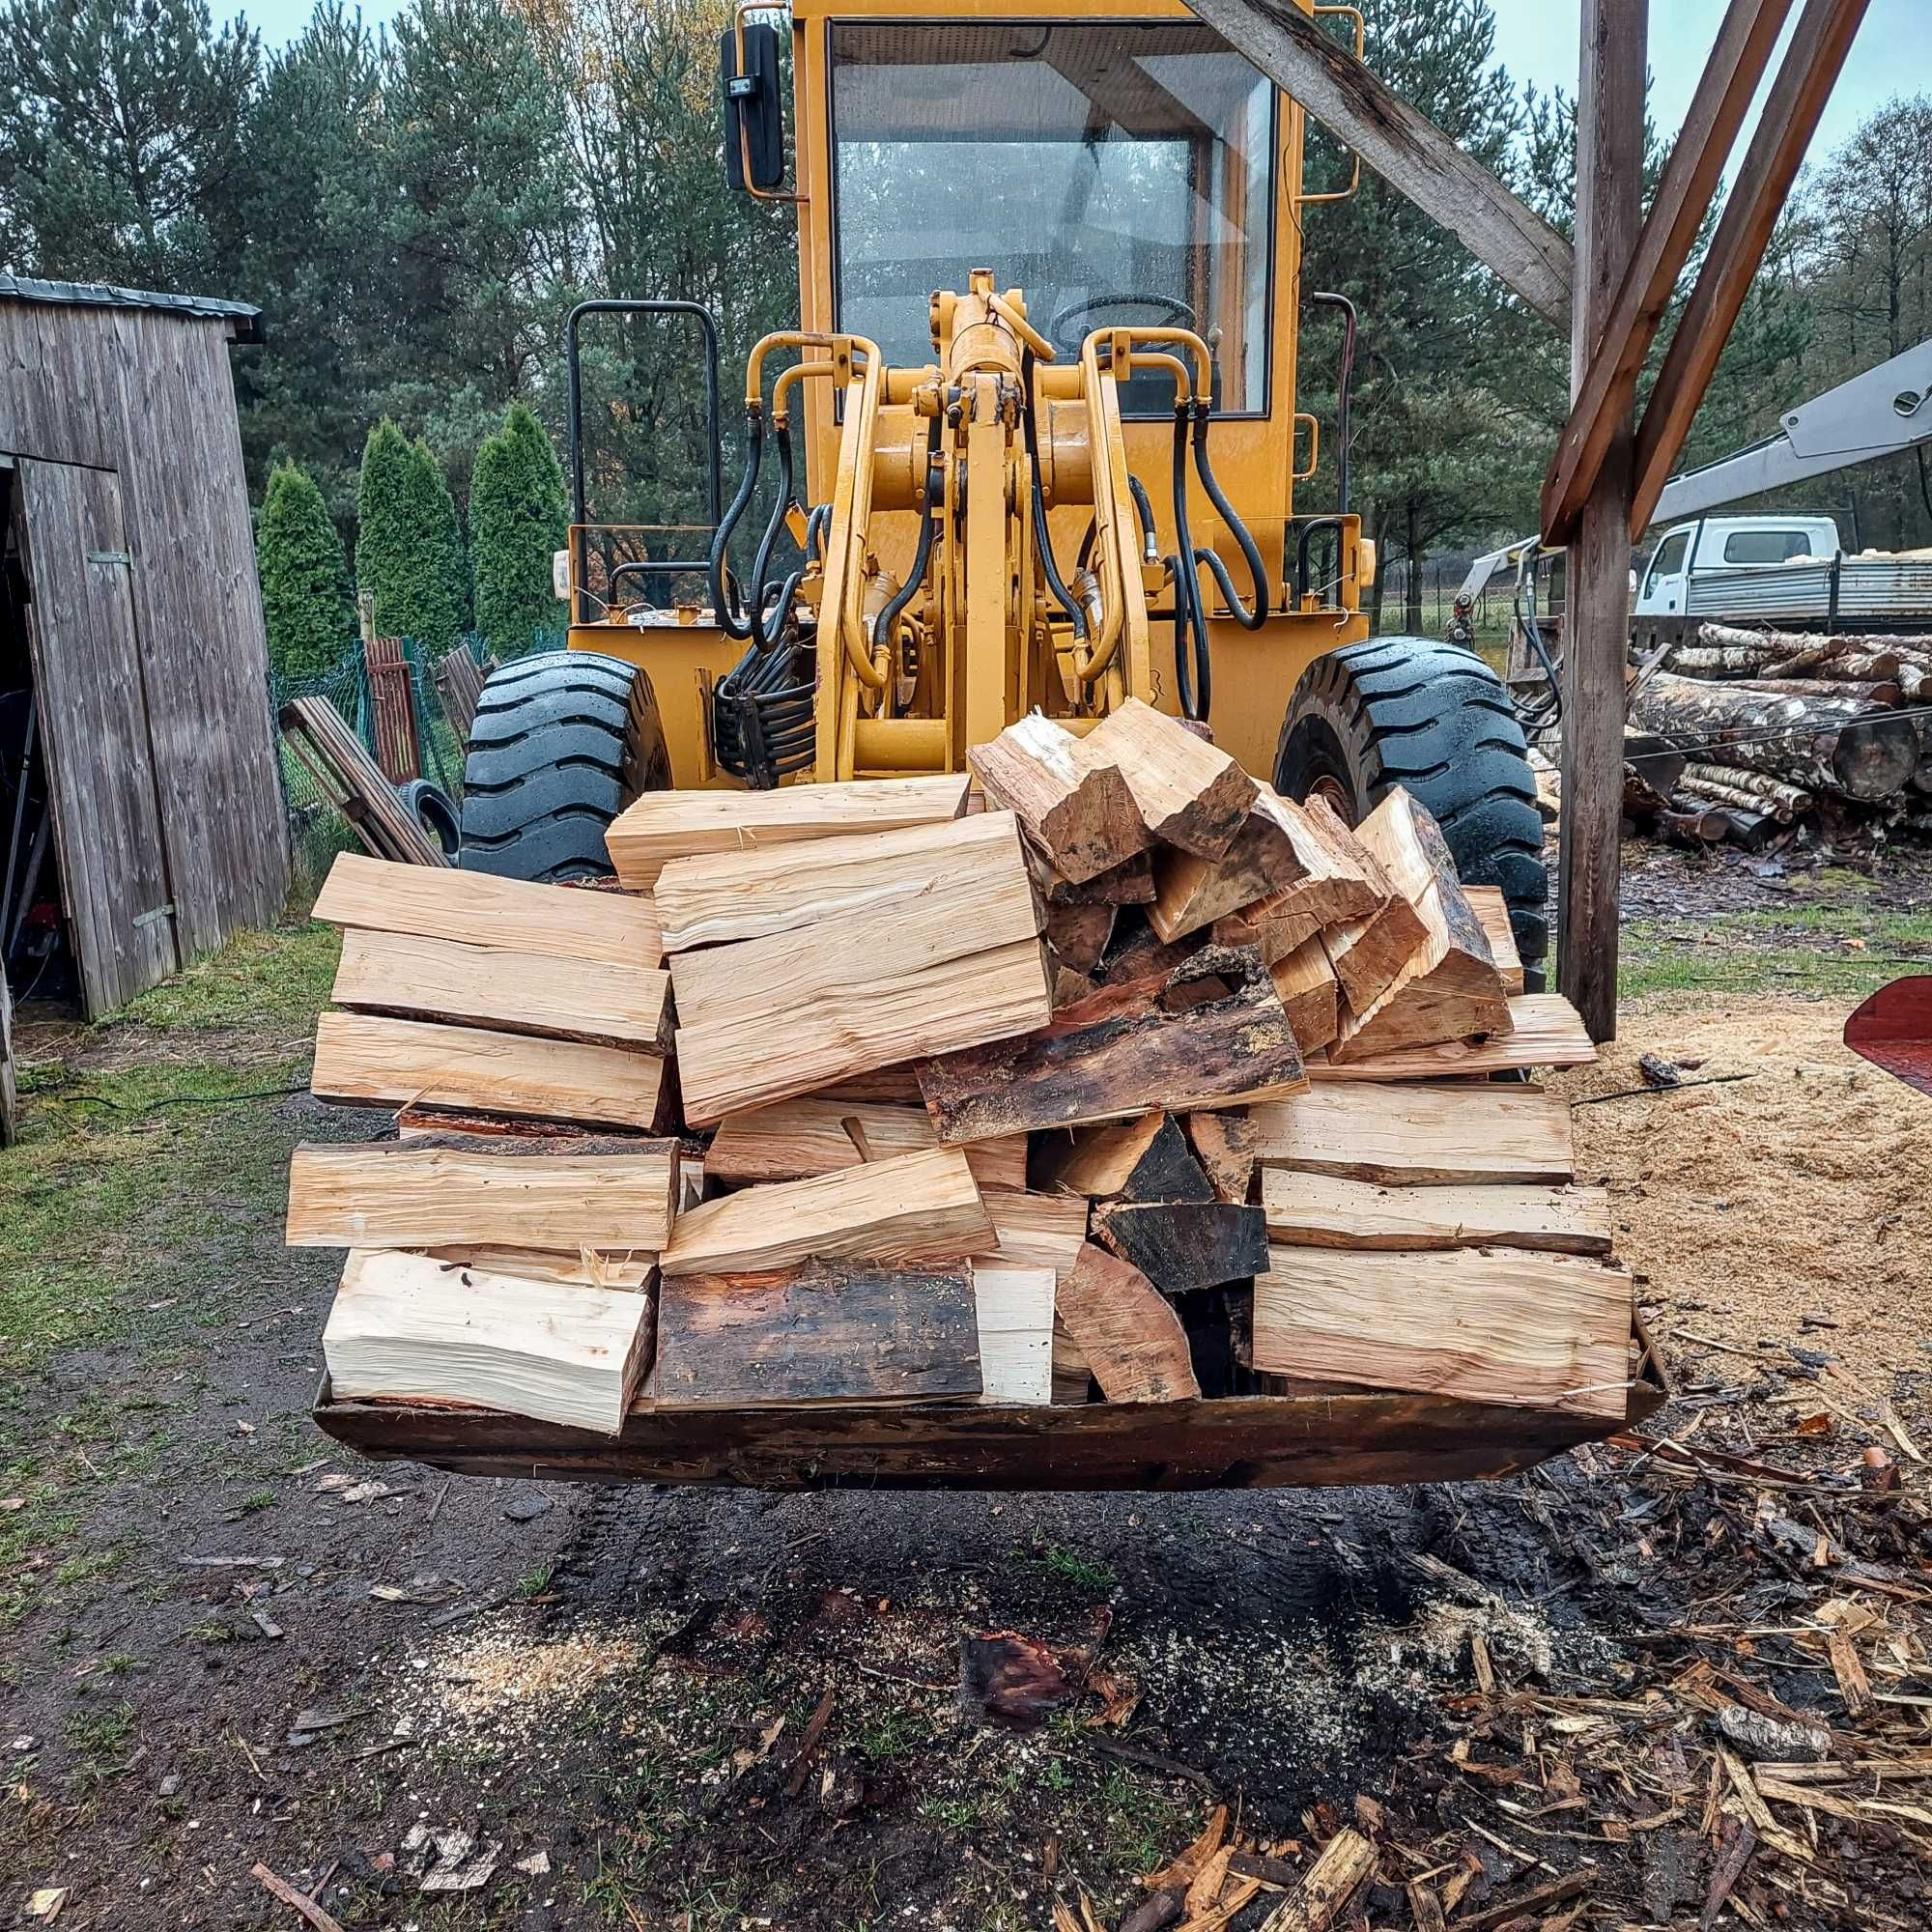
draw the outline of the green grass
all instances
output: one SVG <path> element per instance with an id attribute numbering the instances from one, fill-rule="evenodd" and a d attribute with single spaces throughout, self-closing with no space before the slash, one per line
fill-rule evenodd
<path id="1" fill-rule="evenodd" d="M 1038 1554 L 1038 1560 L 1044 1569 L 1084 1591 L 1095 1595 L 1106 1595 L 1115 1588 L 1117 1578 L 1112 1571 L 1074 1552 L 1055 1545 L 1047 1545 Z"/>
<path id="2" fill-rule="evenodd" d="M 311 921 L 298 927 L 238 933 L 215 954 L 143 994 L 96 1024 L 95 1034 L 111 1034 L 136 1027 L 158 1033 L 190 1034 L 238 1028 L 273 1034 L 312 1027 L 315 1015 L 327 1002 L 339 952 L 339 938 L 333 928 Z"/>
<path id="3" fill-rule="evenodd" d="M 1932 912 L 1873 911 L 1867 904 L 1808 898 L 1773 911 L 1733 912 L 1714 917 L 1637 922 L 1624 928 L 1618 988 L 1625 999 L 1664 992 L 1796 993 L 1827 995 L 1855 1002 L 1906 972 L 1922 956 L 1927 971 L 1932 971 Z"/>

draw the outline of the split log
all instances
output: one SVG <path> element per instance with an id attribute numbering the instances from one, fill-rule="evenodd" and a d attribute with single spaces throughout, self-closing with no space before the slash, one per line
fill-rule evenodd
<path id="1" fill-rule="evenodd" d="M 906 918 L 941 902 L 951 917 L 975 922 L 941 956 L 955 957 L 1037 934 L 1041 927 L 1015 817 L 996 812 L 881 833 L 819 839 L 807 844 L 675 860 L 664 867 L 653 895 L 667 951 L 676 957 L 729 944 L 766 942 L 812 928 L 814 947 L 823 941 L 825 928 L 893 911 Z"/>
<path id="2" fill-rule="evenodd" d="M 1255 1108 L 1250 1115 L 1256 1158 L 1264 1170 L 1293 1170 L 1388 1185 L 1559 1184 L 1575 1174 L 1571 1112 L 1564 1099 L 1537 1087 L 1487 1083 L 1451 1084 L 1318 1085 L 1306 1095 Z"/>
<path id="3" fill-rule="evenodd" d="M 1193 937 L 1174 943 L 1164 942 L 1141 920 L 1129 918 L 1117 923 L 1115 936 L 1097 976 L 1103 984 L 1119 986 L 1172 974 L 1199 950 L 1201 942 Z"/>
<path id="4" fill-rule="evenodd" d="M 345 932 L 331 997 L 336 1005 L 355 1009 L 662 1053 L 669 1051 L 672 1032 L 669 975 L 662 970 L 468 942 L 352 928 Z M 570 917 L 576 902 L 566 900 L 556 913 L 560 921 Z"/>
<path id="5" fill-rule="evenodd" d="M 1595 1046 L 1574 1007 L 1559 994 L 1526 994 L 1510 999 L 1511 1032 L 1476 1044 L 1461 1041 L 1403 1049 L 1337 1065 L 1321 1055 L 1309 1060 L 1307 1070 L 1311 1082 L 1349 1080 L 1379 1081 L 1483 1075 L 1537 1067 L 1551 1067 L 1591 1064 L 1597 1057 Z"/>
<path id="6" fill-rule="evenodd" d="M 1318 931 L 1269 967 L 1272 980 L 1304 1058 L 1334 1044 L 1342 1028 L 1340 983 L 1321 936 Z"/>
<path id="7" fill-rule="evenodd" d="M 1149 835 L 1160 842 L 1209 859 L 1220 857 L 1240 831 L 1257 795 L 1256 784 L 1228 754 L 1177 721 L 1130 697 L 1106 716 L 1088 736 L 1091 756 L 1109 758 L 1123 774 Z"/>
<path id="8" fill-rule="evenodd" d="M 1113 934 L 1119 908 L 1106 902 L 1067 904 L 1048 902 L 1045 914 L 1045 937 L 1057 963 L 1083 975 L 1092 974 L 1099 965 Z"/>
<path id="9" fill-rule="evenodd" d="M 653 1407 L 730 1410 L 839 1403 L 898 1404 L 978 1398 L 982 1385 L 972 1273 L 966 1266 L 925 1268 L 847 1262 L 816 1261 L 781 1274 L 702 1274 L 667 1280 L 661 1285 L 657 1360 L 644 1393 Z"/>
<path id="10" fill-rule="evenodd" d="M 656 1129 L 662 1122 L 668 1097 L 663 1059 L 630 1050 L 358 1013 L 327 1011 L 318 1017 L 312 1090 L 318 1099 L 346 1104 L 424 1105 L 581 1123 Z"/>
<path id="11" fill-rule="evenodd" d="M 708 853 L 751 851 L 759 848 L 952 820 L 964 811 L 970 781 L 964 773 L 831 783 L 797 784 L 767 791 L 718 789 L 645 792 L 622 811 L 607 832 L 606 843 L 618 879 L 629 892 L 648 891 L 669 860 Z"/>
<path id="12" fill-rule="evenodd" d="M 706 1153 L 706 1170 L 714 1179 L 730 1186 L 795 1180 L 846 1170 L 939 1145 L 929 1117 L 916 1099 L 912 1105 L 829 1099 L 813 1094 L 724 1117 Z M 1025 1188 L 1027 1146 L 1024 1136 L 1007 1140 L 977 1143 L 966 1151 L 969 1165 L 980 1187 Z"/>
<path id="13" fill-rule="evenodd" d="M 971 1270 L 983 1401 L 1042 1406 L 1053 1401 L 1056 1278 L 1054 1270 L 1010 1268 L 975 1263 Z"/>
<path id="14" fill-rule="evenodd" d="M 415 1254 L 352 1251 L 324 1331 L 322 1350 L 336 1400 L 397 1399 L 469 1405 L 615 1435 L 621 1428 L 639 1379 L 651 1355 L 654 1301 L 652 1294 L 599 1289 L 466 1267 Z"/>
<path id="15" fill-rule="evenodd" d="M 1499 1249 L 1389 1254 L 1276 1246 L 1254 1291 L 1253 1358 L 1256 1370 L 1315 1383 L 1435 1393 L 1615 1421 L 1626 1415 L 1632 1296 L 1630 1273 L 1590 1260 Z"/>
<path id="16" fill-rule="evenodd" d="M 1211 1202 L 1216 1195 L 1173 1115 L 1157 1110 L 1132 1120 L 1074 1129 L 1063 1147 L 1046 1146 L 1041 1160 L 1043 1178 L 1059 1191 L 1093 1198 L 1115 1198 L 1142 1202 L 1183 1201 Z"/>
<path id="17" fill-rule="evenodd" d="M 1388 895 L 1388 885 L 1354 835 L 1322 798 L 1314 798 L 1301 805 L 1277 800 L 1284 809 L 1279 822 L 1298 869 L 1291 883 L 1267 898 L 1217 918 L 1212 931 L 1215 944 L 1260 946 L 1270 967 L 1320 932 L 1343 923 L 1366 918 L 1378 910 Z"/>
<path id="18" fill-rule="evenodd" d="M 1077 884 L 1114 869 L 1147 847 L 1150 836 L 1122 771 L 1090 736 L 1079 737 L 1037 712 L 1015 722 L 991 742 L 968 750 L 968 763 L 992 808 L 1012 812 L 1061 878 Z"/>
<path id="19" fill-rule="evenodd" d="M 1371 913 L 1380 902 L 1367 856 L 1325 804 L 1306 809 L 1262 785 L 1244 825 L 1220 859 L 1165 849 L 1154 857 L 1156 895 L 1148 918 L 1160 938 L 1172 941 L 1250 907 L 1241 923 L 1259 934 L 1269 930 L 1274 955 L 1330 924 Z"/>
<path id="20" fill-rule="evenodd" d="M 345 852 L 336 858 L 314 906 L 313 917 L 348 929 L 394 933 L 630 968 L 657 968 L 665 952 L 655 913 L 648 898 L 507 879 L 481 872 L 397 863 Z"/>
<path id="21" fill-rule="evenodd" d="M 1095 980 L 1062 963 L 1052 956 L 1049 950 L 1051 983 L 1050 999 L 1052 1009 L 1055 1013 L 1092 997 L 1099 988 Z"/>
<path id="22" fill-rule="evenodd" d="M 1483 928 L 1461 887 L 1454 863 L 1434 817 L 1404 788 L 1397 786 L 1362 825 L 1362 842 L 1420 920 L 1425 937 L 1386 988 L 1366 1007 L 1351 1003 L 1328 1058 L 1338 1065 L 1409 1047 L 1508 1032 L 1511 1023 L 1507 995 Z"/>
<path id="23" fill-rule="evenodd" d="M 896 1264 L 984 1254 L 995 1242 L 994 1227 L 961 1151 L 940 1147 L 802 1180 L 753 1187 L 704 1202 L 678 1217 L 660 1261 L 666 1278 L 695 1274 L 737 1274 L 794 1267 L 813 1257 Z"/>
<path id="24" fill-rule="evenodd" d="M 1200 1395 L 1181 1324 L 1174 1310 L 1140 1272 L 1129 1264 L 1090 1243 L 1084 1245 L 1072 1269 L 1059 1284 L 1059 1312 L 1108 1401 L 1157 1403 L 1194 1399 Z"/>
<path id="25" fill-rule="evenodd" d="M 1356 1015 L 1368 1012 L 1428 941 L 1429 929 L 1417 909 L 1387 871 L 1379 855 L 1387 841 L 1384 835 L 1407 794 L 1398 787 L 1358 828 L 1356 836 L 1372 863 L 1371 880 L 1384 896 L 1375 912 L 1327 928 L 1322 937 L 1346 1000 Z"/>
<path id="26" fill-rule="evenodd" d="M 1134 1265 L 1163 1293 L 1177 1294 L 1222 1286 L 1253 1277 L 1268 1265 L 1266 1222 L 1263 1208 L 1215 1203 L 1109 1204 L 1094 1208 L 1094 1234 L 1109 1249 Z"/>
<path id="27" fill-rule="evenodd" d="M 920 1067 L 921 1088 L 944 1144 L 988 1139 L 1043 1127 L 1078 1125 L 1138 1114 L 1154 1105 L 1174 1112 L 1302 1091 L 1306 1078 L 1291 1026 L 1257 952 L 1208 948 L 1190 958 L 1162 983 L 1109 987 L 1029 1036 L 926 1061 Z"/>
<path id="28" fill-rule="evenodd" d="M 1037 851 L 1030 850 L 1029 857 L 1037 881 L 1049 905 L 1106 904 L 1117 907 L 1151 903 L 1155 891 L 1151 851 L 1142 851 L 1129 860 L 1088 880 L 1075 882 L 1059 877 L 1040 858 Z"/>
<path id="29" fill-rule="evenodd" d="M 1185 1117 L 1186 1131 L 1217 1199 L 1243 1206 L 1248 1202 L 1257 1162 L 1258 1136 L 1252 1115 L 1245 1109 L 1194 1112 Z"/>
<path id="30" fill-rule="evenodd" d="M 1513 997 L 1524 991 L 1524 972 L 1506 899 L 1500 887 L 1468 886 L 1463 888 L 1464 894 L 1485 933 L 1506 992 Z"/>
<path id="31" fill-rule="evenodd" d="M 987 1252 L 974 1258 L 997 1265 L 1050 1269 L 1063 1281 L 1073 1266 L 1087 1238 L 1088 1201 L 1060 1195 L 998 1190 L 986 1193 L 982 1200 L 994 1225 L 996 1239 Z"/>
<path id="32" fill-rule="evenodd" d="M 1830 791 L 1867 800 L 1889 797 L 1904 786 L 1918 759 L 1917 739 L 1909 721 L 1854 700 L 1828 696 L 1809 699 L 1741 691 L 1732 687 L 1660 675 L 1634 698 L 1633 721 L 1704 760 L 1766 771 L 1811 791 Z"/>
<path id="33" fill-rule="evenodd" d="M 1262 1201 L 1269 1240 L 1287 1245 L 1365 1250 L 1427 1250 L 1491 1246 L 1599 1256 L 1609 1254 L 1611 1241 L 1608 1195 L 1601 1187 L 1541 1186 L 1519 1183 L 1395 1186 L 1325 1175 L 1270 1170 L 1263 1176 Z"/>
<path id="34" fill-rule="evenodd" d="M 486 1244 L 569 1252 L 607 1249 L 656 1255 L 667 1245 L 678 1196 L 679 1152 L 676 1143 L 577 1138 L 502 1139 L 453 1135 L 402 1142 L 298 1146 L 291 1162 L 286 1241 L 289 1246 L 412 1248 Z"/>
<path id="35" fill-rule="evenodd" d="M 1752 810 L 1768 811 L 1783 824 L 1812 810 L 1812 796 L 1767 774 L 1736 767 L 1689 762 L 1680 784 L 1699 795 Z"/>

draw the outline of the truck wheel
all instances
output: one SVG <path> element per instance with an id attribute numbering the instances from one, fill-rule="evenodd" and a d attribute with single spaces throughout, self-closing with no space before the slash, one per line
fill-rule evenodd
<path id="1" fill-rule="evenodd" d="M 639 792 L 668 788 L 671 774 L 652 688 L 641 668 L 603 655 L 566 650 L 530 656 L 502 667 L 488 679 L 480 698 L 466 756 L 460 864 L 466 868 L 535 882 L 607 876 L 611 872 L 604 837 L 607 827 Z"/>
<path id="2" fill-rule="evenodd" d="M 1322 656 L 1305 671 L 1290 702 L 1277 753 L 1275 787 L 1292 798 L 1321 795 L 1351 824 L 1359 822 L 1397 783 L 1406 786 L 1437 820 L 1464 883 L 1500 887 L 1525 968 L 1537 966 L 1548 951 L 1547 891 L 1542 825 L 1522 730 L 1500 679 L 1473 651 L 1432 639 L 1401 637 L 1371 639 Z"/>

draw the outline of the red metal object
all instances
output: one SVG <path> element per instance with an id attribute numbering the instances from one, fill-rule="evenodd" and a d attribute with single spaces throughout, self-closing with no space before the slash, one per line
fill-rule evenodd
<path id="1" fill-rule="evenodd" d="M 1870 996 L 1847 1020 L 1843 1036 L 1846 1046 L 1919 1092 L 1932 1096 L 1932 976 L 1915 976 L 1894 980 Z"/>

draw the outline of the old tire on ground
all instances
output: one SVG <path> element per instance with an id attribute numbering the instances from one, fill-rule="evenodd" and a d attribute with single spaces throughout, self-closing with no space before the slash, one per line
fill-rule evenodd
<path id="1" fill-rule="evenodd" d="M 465 868 L 538 882 L 610 875 L 604 831 L 639 793 L 669 785 L 669 765 L 650 680 L 640 668 L 612 658 L 581 651 L 556 651 L 520 659 L 495 671 L 484 687 L 471 729 L 465 767 L 461 864 Z"/>
<path id="2" fill-rule="evenodd" d="M 401 786 L 399 795 L 404 809 L 424 830 L 446 857 L 454 858 L 460 849 L 461 830 L 458 810 L 447 794 L 428 780 L 419 778 Z"/>
<path id="3" fill-rule="evenodd" d="M 1351 823 L 1360 821 L 1397 783 L 1406 786 L 1436 818 L 1465 884 L 1495 885 L 1503 891 L 1523 964 L 1535 968 L 1548 952 L 1547 878 L 1543 859 L 1543 832 L 1523 732 L 1496 672 L 1468 649 L 1424 638 L 1375 639 L 1322 656 L 1305 671 L 1290 702 L 1277 753 L 1275 786 L 1293 798 L 1323 794 Z"/>

